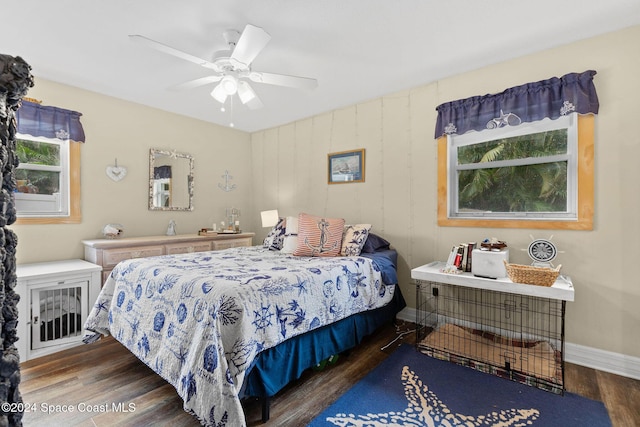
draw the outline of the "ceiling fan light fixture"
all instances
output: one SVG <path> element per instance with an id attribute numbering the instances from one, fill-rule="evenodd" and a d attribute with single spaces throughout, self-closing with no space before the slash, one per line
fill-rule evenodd
<path id="1" fill-rule="evenodd" d="M 248 83 L 243 81 L 239 81 L 238 84 L 238 90 L 237 88 L 238 95 L 242 104 L 246 104 L 255 99 L 256 98 L 256 94 Z"/>
<path id="2" fill-rule="evenodd" d="M 212 74 L 176 86 L 177 89 L 191 89 L 218 82 L 210 94 L 217 101 L 221 104 L 221 112 L 225 112 L 226 102 L 230 101 L 231 116 L 233 113 L 233 98 L 237 93 L 241 103 L 251 110 L 256 110 L 265 106 L 249 83 L 241 79 L 248 79 L 253 82 L 299 89 L 312 89 L 317 87 L 317 80 L 311 78 L 279 74 L 252 71 L 251 66 L 254 60 L 272 38 L 263 28 L 248 24 L 242 32 L 235 30 L 227 30 L 223 34 L 229 48 L 215 52 L 211 60 L 206 60 L 189 54 L 140 35 L 129 35 L 130 40 L 137 43 L 142 43 L 162 52 L 212 70 Z"/>
<path id="3" fill-rule="evenodd" d="M 212 89 L 211 95 L 215 100 L 223 104 L 224 104 L 228 95 L 224 89 L 224 88 L 220 82 L 213 90 Z"/>
<path id="4" fill-rule="evenodd" d="M 219 86 L 221 86 L 226 94 L 229 95 L 233 95 L 237 92 L 238 88 L 238 82 L 237 78 L 232 75 L 225 75 L 221 80 Z"/>

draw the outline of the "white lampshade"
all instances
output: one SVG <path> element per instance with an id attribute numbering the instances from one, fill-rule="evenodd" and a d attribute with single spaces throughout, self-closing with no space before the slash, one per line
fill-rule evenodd
<path id="1" fill-rule="evenodd" d="M 238 82 L 237 92 L 240 99 L 243 104 L 246 104 L 256 98 L 256 94 L 247 82 L 242 81 Z"/>
<path id="2" fill-rule="evenodd" d="M 237 93 L 240 101 L 250 109 L 253 110 L 262 108 L 264 105 L 255 92 L 247 82 L 243 81 L 239 81 Z"/>
<path id="3" fill-rule="evenodd" d="M 211 96 L 219 102 L 224 104 L 228 95 L 225 91 L 223 86 L 219 84 L 211 91 Z"/>
<path id="4" fill-rule="evenodd" d="M 270 210 L 266 211 L 262 211 L 261 213 L 262 227 L 271 227 L 275 226 L 278 222 L 279 218 L 279 215 L 277 210 Z"/>
<path id="5" fill-rule="evenodd" d="M 233 95 L 237 92 L 238 88 L 238 80 L 232 75 L 225 75 L 221 80 L 219 84 L 223 89 L 227 95 Z"/>

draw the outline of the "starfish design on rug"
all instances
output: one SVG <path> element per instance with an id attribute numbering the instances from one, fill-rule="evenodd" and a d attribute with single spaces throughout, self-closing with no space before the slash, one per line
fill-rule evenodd
<path id="1" fill-rule="evenodd" d="M 408 366 L 404 366 L 400 377 L 404 385 L 405 395 L 408 401 L 408 405 L 405 411 L 374 414 L 359 415 L 349 414 L 338 414 L 334 417 L 327 417 L 327 421 L 341 427 L 405 426 L 419 426 L 440 427 L 463 426 L 522 427 L 530 425 L 539 417 L 539 411 L 535 409 L 509 409 L 492 412 L 484 415 L 474 416 L 453 413 L 420 379 Z"/>

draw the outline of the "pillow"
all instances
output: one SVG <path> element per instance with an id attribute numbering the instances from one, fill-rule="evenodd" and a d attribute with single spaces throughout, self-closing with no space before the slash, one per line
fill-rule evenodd
<path id="1" fill-rule="evenodd" d="M 344 229 L 344 233 L 342 241 L 341 256 L 359 256 L 371 229 L 371 224 L 358 224 L 356 225 L 346 225 Z"/>
<path id="2" fill-rule="evenodd" d="M 285 218 L 279 218 L 278 222 L 268 234 L 265 238 L 263 242 L 263 248 L 271 250 L 279 250 L 282 248 L 284 239 L 286 222 Z"/>
<path id="3" fill-rule="evenodd" d="M 298 240 L 298 218 L 289 216 L 286 219 L 286 229 L 284 238 L 283 245 L 281 252 L 289 254 L 293 254 L 297 248 Z"/>
<path id="4" fill-rule="evenodd" d="M 342 239 L 344 227 L 344 219 L 332 218 L 325 218 L 311 215 L 304 213 L 300 213 L 298 217 L 298 244 L 293 254 L 297 256 L 309 256 L 330 257 L 339 255 L 342 247 Z"/>
<path id="5" fill-rule="evenodd" d="M 367 240 L 365 242 L 361 252 L 368 253 L 372 253 L 376 252 L 380 250 L 385 250 L 390 248 L 390 243 L 381 237 L 373 233 L 369 233 Z"/>

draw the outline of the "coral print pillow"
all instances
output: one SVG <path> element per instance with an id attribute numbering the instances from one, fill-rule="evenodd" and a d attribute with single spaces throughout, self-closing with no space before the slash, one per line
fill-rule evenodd
<path id="1" fill-rule="evenodd" d="M 268 234 L 263 242 L 263 247 L 266 249 L 278 251 L 282 248 L 285 235 L 286 225 L 285 218 L 279 218 L 278 222 Z"/>
<path id="2" fill-rule="evenodd" d="M 297 256 L 309 256 L 328 257 L 339 256 L 342 248 L 342 239 L 344 227 L 344 219 L 332 218 L 326 218 L 300 213 L 298 217 L 298 244 L 293 254 Z"/>
<path id="3" fill-rule="evenodd" d="M 369 232 L 371 228 L 371 224 L 358 224 L 356 225 L 346 225 L 344 229 L 344 234 L 342 243 L 341 256 L 359 256 L 369 235 Z"/>

